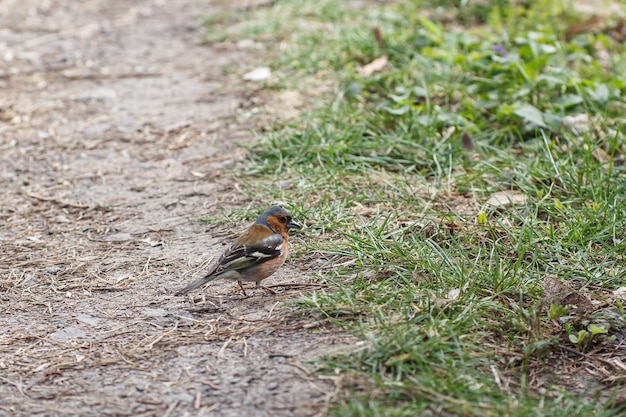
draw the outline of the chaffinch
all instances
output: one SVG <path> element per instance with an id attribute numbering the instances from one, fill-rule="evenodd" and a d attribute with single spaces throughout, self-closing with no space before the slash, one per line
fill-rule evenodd
<path id="1" fill-rule="evenodd" d="M 272 275 L 284 263 L 289 251 L 288 230 L 301 227 L 298 223 L 294 222 L 289 214 L 279 206 L 272 206 L 259 216 L 255 223 L 238 237 L 224 252 L 210 270 L 206 276 L 192 283 L 179 291 L 174 295 L 183 295 L 215 279 L 222 278 L 237 280 L 244 294 L 246 294 L 241 283 L 254 281 L 258 287 L 262 280 Z"/>

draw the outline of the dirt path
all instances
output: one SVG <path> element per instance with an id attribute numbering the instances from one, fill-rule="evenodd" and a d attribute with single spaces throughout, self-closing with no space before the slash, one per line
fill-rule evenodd
<path id="1" fill-rule="evenodd" d="M 201 273 L 202 267 L 223 249 L 219 243 L 232 237 L 231 226 L 207 226 L 198 218 L 249 203 L 227 176 L 220 175 L 224 167 L 243 157 L 233 142 L 250 140 L 249 126 L 236 121 L 246 87 L 224 88 L 233 78 L 224 76 L 225 68 L 243 68 L 254 59 L 235 48 L 216 50 L 200 44 L 203 34 L 202 17 L 213 13 L 214 2 L 159 0 L 126 1 L 116 0 L 56 1 L 0 0 L 0 293 L 0 416 L 52 416 L 61 415 L 102 416 L 298 416 L 323 415 L 334 390 L 334 383 L 308 374 L 309 361 L 350 342 L 349 338 L 295 314 L 280 301 L 298 297 L 296 290 L 285 290 L 273 297 L 258 291 L 245 300 L 231 283 L 216 283 L 202 300 L 172 296 L 173 292 Z M 293 260 L 269 283 L 306 281 Z"/>

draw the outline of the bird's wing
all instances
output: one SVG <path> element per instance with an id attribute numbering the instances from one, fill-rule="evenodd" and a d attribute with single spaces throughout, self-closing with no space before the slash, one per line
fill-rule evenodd
<path id="1" fill-rule="evenodd" d="M 236 242 L 229 247 L 222 255 L 210 271 L 202 278 L 195 281 L 186 287 L 178 291 L 175 295 L 182 295 L 211 281 L 220 277 L 221 274 L 231 271 L 235 271 L 242 270 L 275 258 L 282 254 L 282 245 L 284 241 L 283 237 L 279 234 L 273 234 L 263 239 L 252 245 L 244 245 Z"/>
<path id="2" fill-rule="evenodd" d="M 218 261 L 215 270 L 211 273 L 218 275 L 224 272 L 234 270 L 242 270 L 278 257 L 282 254 L 282 247 L 284 240 L 280 234 L 273 234 L 259 241 L 252 245 L 234 244 L 225 251 Z"/>

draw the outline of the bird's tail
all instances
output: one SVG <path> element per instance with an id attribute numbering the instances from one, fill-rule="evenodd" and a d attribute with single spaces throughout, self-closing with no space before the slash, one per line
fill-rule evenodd
<path id="1" fill-rule="evenodd" d="M 219 277 L 217 276 L 219 275 L 210 274 L 206 276 L 195 281 L 189 285 L 182 289 L 176 292 L 174 295 L 177 296 L 183 295 Z"/>

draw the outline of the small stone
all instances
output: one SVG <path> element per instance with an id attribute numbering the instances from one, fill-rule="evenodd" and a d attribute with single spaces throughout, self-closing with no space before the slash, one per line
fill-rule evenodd
<path id="1" fill-rule="evenodd" d="M 166 310 L 157 308 L 147 308 L 142 310 L 142 314 L 152 317 L 165 317 L 168 313 Z"/>
<path id="2" fill-rule="evenodd" d="M 86 333 L 82 330 L 75 327 L 70 326 L 63 329 L 57 331 L 49 335 L 51 339 L 64 342 L 73 340 L 85 337 Z"/>
<path id="3" fill-rule="evenodd" d="M 61 271 L 61 268 L 57 266 L 51 266 L 46 268 L 46 271 L 48 274 L 55 275 L 60 271 Z"/>
<path id="4" fill-rule="evenodd" d="M 99 323 L 100 319 L 87 314 L 78 314 L 76 318 L 77 318 L 77 320 L 81 322 L 92 326 L 96 326 Z"/>

